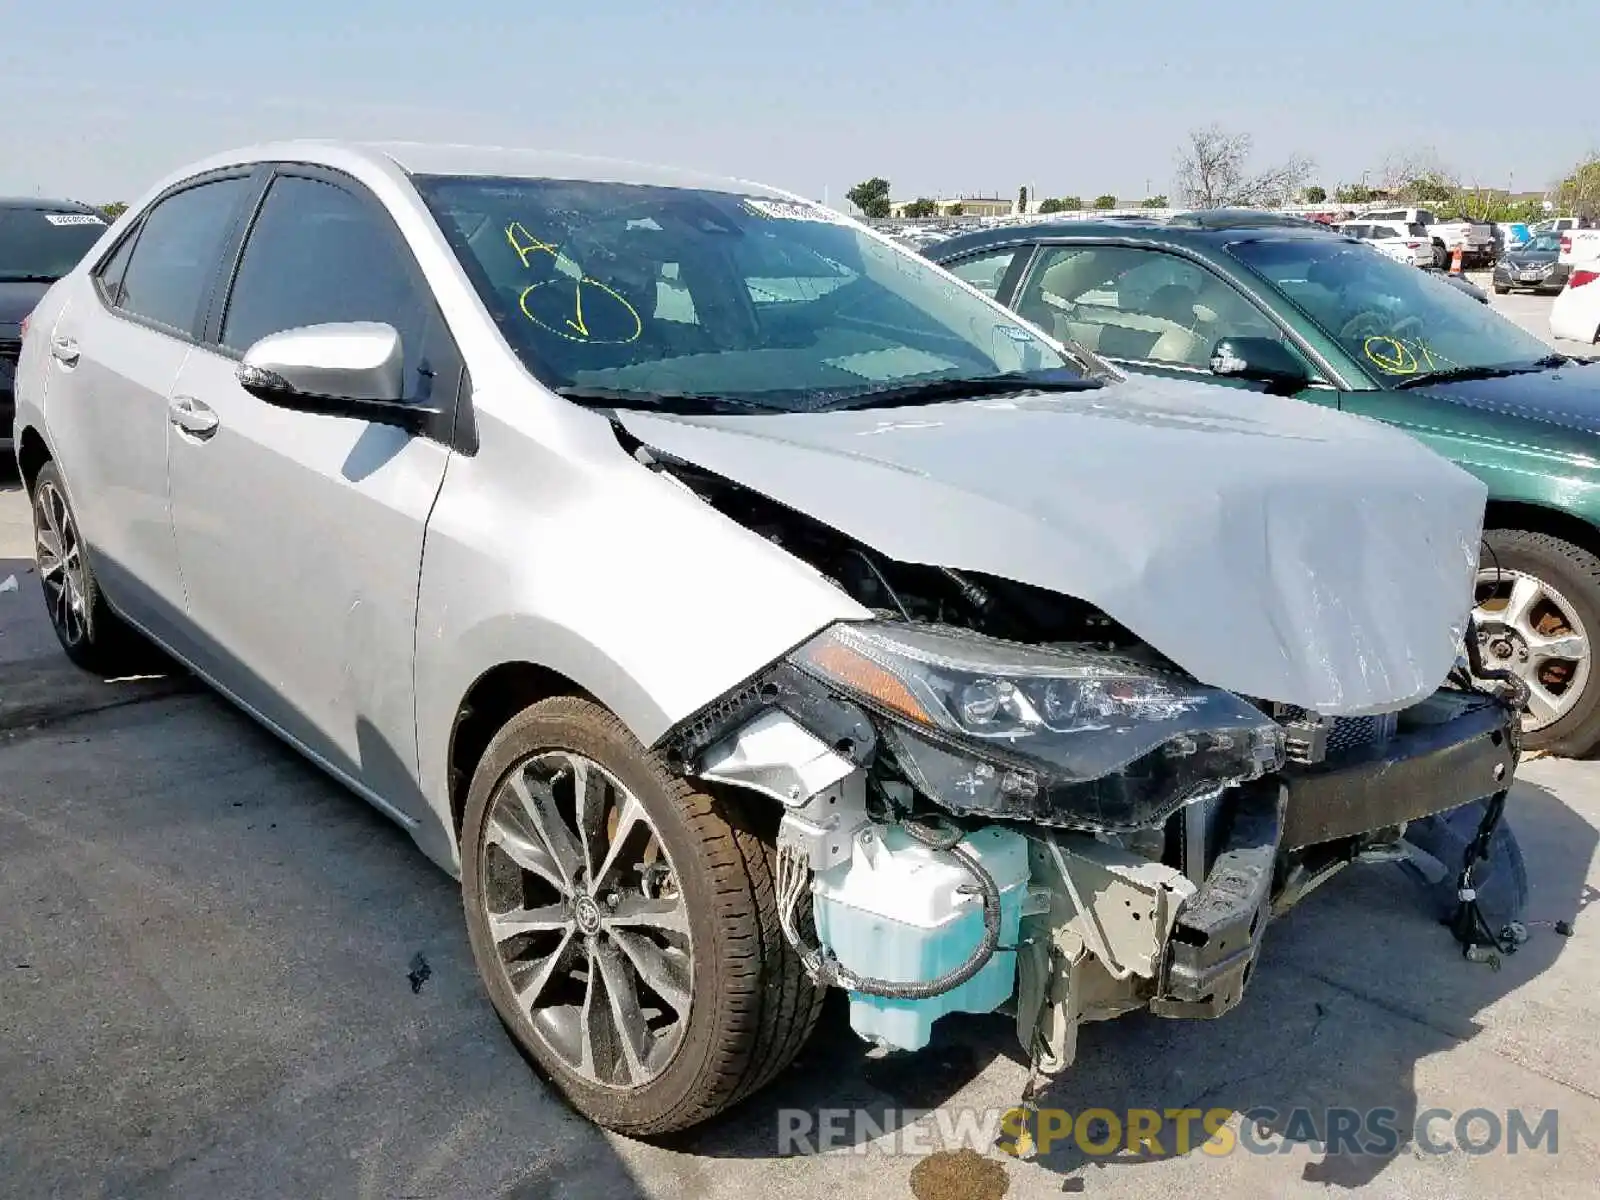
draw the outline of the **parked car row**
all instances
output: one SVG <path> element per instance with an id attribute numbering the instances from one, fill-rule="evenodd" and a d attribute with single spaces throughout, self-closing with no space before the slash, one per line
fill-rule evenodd
<path id="1" fill-rule="evenodd" d="M 70 202 L 0 198 L 0 446 L 10 442 L 14 411 L 14 375 L 21 345 L 21 323 L 52 283 L 72 269 L 104 231 L 106 222 L 100 214 L 87 206 Z"/>
<path id="2" fill-rule="evenodd" d="M 1483 946 L 1482 877 L 1521 878 L 1502 812 L 1523 738 L 1577 751 L 1600 731 L 1589 640 L 1600 631 L 1599 495 L 1587 421 L 1600 369 L 1553 354 L 1444 282 L 1307 224 L 1212 212 L 1177 221 L 1006 227 L 930 247 L 948 271 L 859 223 L 776 189 L 671 170 L 503 150 L 317 142 L 231 151 L 172 174 L 115 221 L 28 317 L 17 372 L 16 458 L 32 506 L 41 594 L 65 654 L 96 673 L 139 669 L 156 645 L 397 822 L 461 885 L 467 934 L 488 997 L 512 1037 L 581 1113 L 625 1134 L 656 1135 L 707 1120 L 770 1082 L 804 1046 L 829 987 L 848 993 L 852 1028 L 881 1051 L 918 1051 L 946 1013 L 1012 1011 L 1030 1065 L 1047 1076 L 1072 1065 L 1081 1021 L 1144 1009 L 1172 1018 L 1215 1018 L 1239 1005 L 1274 919 L 1343 867 L 1423 851 L 1446 861 L 1459 938 Z M 1435 840 L 1464 805 L 1500 867 Z"/>

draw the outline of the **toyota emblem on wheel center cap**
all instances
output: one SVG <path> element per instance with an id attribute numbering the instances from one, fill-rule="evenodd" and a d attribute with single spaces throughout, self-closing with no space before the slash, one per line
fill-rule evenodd
<path id="1" fill-rule="evenodd" d="M 581 932 L 587 935 L 592 935 L 599 931 L 601 919 L 600 909 L 592 897 L 585 895 L 579 895 L 574 904 L 575 919 Z"/>

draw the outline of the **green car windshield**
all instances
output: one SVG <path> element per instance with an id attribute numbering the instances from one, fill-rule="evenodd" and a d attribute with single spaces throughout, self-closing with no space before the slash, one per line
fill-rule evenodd
<path id="1" fill-rule="evenodd" d="M 1094 385 L 1087 369 L 925 260 L 882 241 L 847 220 L 809 203 L 711 190 L 575 180 L 435 176 L 415 182 L 509 344 L 536 379 L 575 398 L 608 397 L 635 405 L 717 399 L 749 411 L 808 411 L 878 394 L 938 397 L 966 380 L 1011 380 Z"/>
<path id="2" fill-rule="evenodd" d="M 1228 246 L 1228 252 L 1270 283 L 1338 343 L 1384 387 L 1402 387 L 1407 380 L 1425 376 L 1531 368 L 1552 354 L 1549 346 L 1442 279 L 1363 246 L 1336 239 L 1243 240 Z"/>

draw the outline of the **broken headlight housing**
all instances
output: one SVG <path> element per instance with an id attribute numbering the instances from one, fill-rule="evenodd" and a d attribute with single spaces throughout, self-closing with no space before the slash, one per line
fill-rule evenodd
<path id="1" fill-rule="evenodd" d="M 1048 648 L 1004 642 L 960 629 L 870 622 L 836 624 L 793 652 L 791 663 L 870 710 L 879 718 L 885 743 L 910 781 L 936 803 L 958 813 L 978 813 L 1105 832 L 1123 832 L 1157 825 L 1184 804 L 1278 769 L 1284 762 L 1284 730 L 1260 710 L 1233 695 L 1113 654 L 1085 647 Z"/>

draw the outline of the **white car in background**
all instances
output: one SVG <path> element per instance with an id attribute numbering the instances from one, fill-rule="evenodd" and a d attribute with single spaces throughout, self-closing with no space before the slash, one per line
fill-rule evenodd
<path id="1" fill-rule="evenodd" d="M 1363 220 L 1343 223 L 1337 227 L 1341 233 L 1368 243 L 1380 252 L 1405 264 L 1420 267 L 1431 267 L 1434 262 L 1433 244 L 1422 226 L 1388 222 Z"/>
<path id="2" fill-rule="evenodd" d="M 1556 297 L 1551 309 L 1550 327 L 1553 337 L 1592 344 L 1600 340 L 1600 255 L 1573 264 L 1564 288 Z"/>

